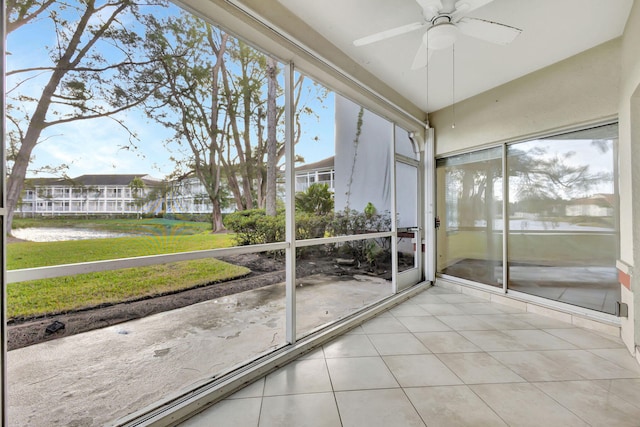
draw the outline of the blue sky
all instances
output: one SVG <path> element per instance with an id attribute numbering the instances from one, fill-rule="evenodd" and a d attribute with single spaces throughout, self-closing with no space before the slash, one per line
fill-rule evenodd
<path id="1" fill-rule="evenodd" d="M 111 119 L 83 120 L 49 128 L 44 131 L 40 143 L 34 150 L 32 169 L 47 165 L 56 166 L 63 163 L 69 166 L 67 173 L 71 177 L 86 174 L 145 173 L 160 178 L 173 172 L 174 164 L 169 158 L 180 154 L 165 148 L 164 141 L 171 136 L 172 132 L 153 122 L 138 110 L 131 110 L 119 116 L 139 137 L 134 142 L 138 149 L 128 149 L 129 134 Z M 46 18 L 11 33 L 7 39 L 7 49 L 10 53 L 7 59 L 7 70 L 48 65 L 49 61 L 46 46 L 55 44 L 54 32 Z M 308 164 L 334 154 L 334 126 L 333 93 L 321 105 L 312 98 L 306 101 L 320 118 L 308 118 L 303 121 L 304 133 L 295 150 Z M 36 96 L 41 93 L 43 85 L 50 75 L 44 74 L 20 86 L 19 90 L 21 94 Z M 7 80 L 8 91 L 15 86 L 16 78 L 10 76 Z M 172 7 L 172 12 L 177 13 L 177 7 Z M 51 176 L 41 174 L 37 176 Z"/>

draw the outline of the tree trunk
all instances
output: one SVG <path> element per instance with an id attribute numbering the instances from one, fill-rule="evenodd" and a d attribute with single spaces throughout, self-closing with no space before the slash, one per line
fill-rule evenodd
<path id="1" fill-rule="evenodd" d="M 277 147 L 276 132 L 277 128 L 276 93 L 276 88 L 277 82 L 276 78 L 277 70 L 277 62 L 272 58 L 268 56 L 267 61 L 268 95 L 267 100 L 267 158 L 266 191 L 266 215 L 272 216 L 276 216 L 277 156 Z"/>
<path id="2" fill-rule="evenodd" d="M 225 225 L 224 227 L 223 221 L 219 198 L 217 197 L 212 200 L 212 220 L 211 218 L 212 224 L 212 232 L 216 232 L 225 230 Z"/>

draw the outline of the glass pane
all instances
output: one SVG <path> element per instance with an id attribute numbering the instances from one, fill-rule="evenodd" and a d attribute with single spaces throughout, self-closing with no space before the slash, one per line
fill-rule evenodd
<path id="1" fill-rule="evenodd" d="M 618 127 L 614 125 L 508 146 L 509 187 L 509 288 L 530 294 L 608 313 L 614 313 L 620 290 L 615 266 L 618 248 L 618 234 L 616 229 L 617 205 L 614 182 L 614 153 Z"/>
<path id="2" fill-rule="evenodd" d="M 379 238 L 297 248 L 296 275 L 296 314 L 297 338 L 303 337 L 321 328 L 348 316 L 392 294 L 391 269 L 391 238 Z"/>
<path id="3" fill-rule="evenodd" d="M 10 184 L 15 191 L 8 207 L 15 212 L 14 232 L 30 242 L 11 241 L 7 246 L 7 263 L 10 270 L 200 250 L 284 240 L 283 192 L 284 138 L 283 65 L 169 2 L 105 4 L 74 1 L 22 2 L 27 16 L 41 6 L 47 10 L 8 34 L 7 87 Z M 263 254 L 171 263 L 50 279 L 8 284 L 8 411 L 11 425 L 103 425 L 208 380 L 284 344 L 284 260 Z M 63 73 L 61 80 L 48 83 L 54 69 Z M 49 108 L 41 114 L 34 113 L 39 104 Z M 71 55 L 78 65 L 63 62 Z M 31 160 L 27 171 L 19 169 Z M 80 43 L 75 51 L 71 39 Z M 89 44 L 93 35 L 101 38 Z"/>
<path id="4" fill-rule="evenodd" d="M 393 124 L 347 99 L 336 95 L 336 107 L 335 140 L 336 146 L 335 169 L 335 209 L 337 213 L 344 212 L 347 216 L 351 211 L 390 218 L 391 206 L 391 173 L 392 167 L 391 146 L 393 139 Z M 382 228 L 366 229 L 366 231 L 391 231 L 390 222 Z"/>
<path id="5" fill-rule="evenodd" d="M 297 109 L 304 112 L 313 109 L 315 115 L 302 118 L 295 150 L 299 163 L 296 167 L 296 194 L 295 207 L 297 239 L 358 235 L 391 230 L 391 187 L 393 124 L 304 76 L 296 72 L 296 99 L 300 100 Z M 391 294 L 391 238 L 381 238 L 296 248 L 296 295 L 297 337 L 305 336 L 322 327 L 339 320 Z"/>
<path id="6" fill-rule="evenodd" d="M 396 182 L 398 243 L 398 271 L 400 272 L 416 267 L 416 245 L 420 243 L 415 241 L 415 232 L 411 229 L 419 226 L 418 219 L 417 205 L 418 201 L 417 197 L 418 187 L 418 171 L 416 167 L 399 162 L 396 162 Z"/>
<path id="7" fill-rule="evenodd" d="M 502 186 L 501 147 L 458 156 L 437 160 L 437 214 L 442 224 L 437 231 L 437 272 L 495 286 L 502 286 Z"/>

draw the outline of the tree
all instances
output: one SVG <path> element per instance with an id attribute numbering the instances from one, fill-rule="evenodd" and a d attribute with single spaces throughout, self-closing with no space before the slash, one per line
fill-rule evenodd
<path id="1" fill-rule="evenodd" d="M 132 197 L 134 201 L 133 203 L 137 210 L 137 215 L 139 219 L 142 207 L 143 208 L 146 202 L 145 185 L 144 181 L 140 177 L 136 176 L 129 184 L 130 189 Z"/>
<path id="2" fill-rule="evenodd" d="M 223 191 L 230 193 L 237 210 L 268 208 L 269 215 L 275 215 L 277 174 L 284 155 L 284 133 L 280 125 L 285 109 L 275 101 L 283 93 L 278 83 L 278 62 L 195 17 L 183 12 L 179 17 L 170 17 L 150 21 L 146 46 L 151 56 L 165 58 L 156 78 L 165 82 L 154 95 L 162 108 L 148 110 L 148 115 L 174 131 L 174 136 L 167 142 L 168 148 L 180 150 L 180 155 L 173 158 L 176 163 L 176 175 L 183 176 L 194 173 L 206 189 L 213 208 L 212 227 L 214 231 L 223 229 L 221 203 Z M 301 75 L 296 82 L 296 105 L 300 97 L 303 79 Z M 297 114 L 313 114 L 312 110 L 304 108 Z M 299 120 L 295 142 L 300 138 Z"/>
<path id="3" fill-rule="evenodd" d="M 150 0 L 139 3 L 133 0 L 85 0 L 81 1 L 23 0 L 8 0 L 7 5 L 7 21 L 8 38 L 19 28 L 27 26 L 36 20 L 48 20 L 56 43 L 48 48 L 51 62 L 42 66 L 20 69 L 8 69 L 6 75 L 10 83 L 7 94 L 8 150 L 7 207 L 7 232 L 11 232 L 13 215 L 24 186 L 24 182 L 34 148 L 45 140 L 42 136 L 44 129 L 75 121 L 103 118 L 110 118 L 130 134 L 130 143 L 136 135 L 116 114 L 143 104 L 158 85 L 151 74 L 154 59 L 139 55 L 143 39 L 135 32 L 135 25 L 126 21 L 144 22 L 145 17 L 140 8 L 142 4 L 151 8 L 166 6 L 165 0 Z M 38 85 L 37 95 L 33 96 L 19 90 L 26 84 Z"/>
<path id="4" fill-rule="evenodd" d="M 219 93 L 221 89 L 220 76 L 223 71 L 223 62 L 229 39 L 227 35 L 214 32 L 211 26 L 199 19 L 184 13 L 178 18 L 168 18 L 162 22 L 152 18 L 149 22 L 146 48 L 155 56 L 163 59 L 157 71 L 157 79 L 163 82 L 153 96 L 160 101 L 162 108 L 148 109 L 147 114 L 166 127 L 175 131 L 172 141 L 187 148 L 187 162 L 177 160 L 178 168 L 186 166 L 187 171 L 178 171 L 183 177 L 193 172 L 205 188 L 212 205 L 212 231 L 224 230 L 221 208 L 221 171 L 219 164 L 223 159 L 224 134 L 222 128 L 227 119 L 221 116 L 222 107 L 219 103 Z"/>

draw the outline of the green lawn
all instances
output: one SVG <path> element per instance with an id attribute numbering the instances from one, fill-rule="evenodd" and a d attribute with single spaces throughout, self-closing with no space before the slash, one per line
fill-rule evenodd
<path id="1" fill-rule="evenodd" d="M 118 232 L 136 234 L 162 235 L 168 233 L 180 235 L 189 234 L 196 234 L 211 231 L 211 224 L 206 222 L 198 222 L 175 220 L 171 220 L 159 218 L 147 219 L 92 219 L 70 218 L 14 218 L 13 223 L 13 228 L 42 227 L 85 228 Z"/>
<path id="2" fill-rule="evenodd" d="M 59 313 L 111 303 L 133 300 L 148 296 L 157 295 L 239 277 L 249 273 L 248 269 L 213 259 L 204 259 L 149 266 L 8 284 L 7 288 L 8 318 L 25 318 Z M 207 231 L 207 224 L 160 220 L 112 220 L 90 222 L 92 226 L 72 224 L 75 226 L 113 230 L 118 227 L 127 227 L 131 230 L 143 228 L 148 235 L 132 237 L 54 242 L 17 242 L 7 245 L 7 266 L 8 270 L 93 261 L 219 248 L 232 246 L 232 234 L 212 234 Z M 60 227 L 65 226 L 61 220 L 52 222 L 40 220 L 40 225 Z"/>
<path id="3" fill-rule="evenodd" d="M 9 244 L 7 251 L 7 269 L 11 270 L 16 269 L 112 259 L 201 250 L 229 247 L 233 245 L 232 234 L 210 234 L 176 235 L 172 233 L 160 235 L 84 240 L 53 242 L 22 242 Z"/>

